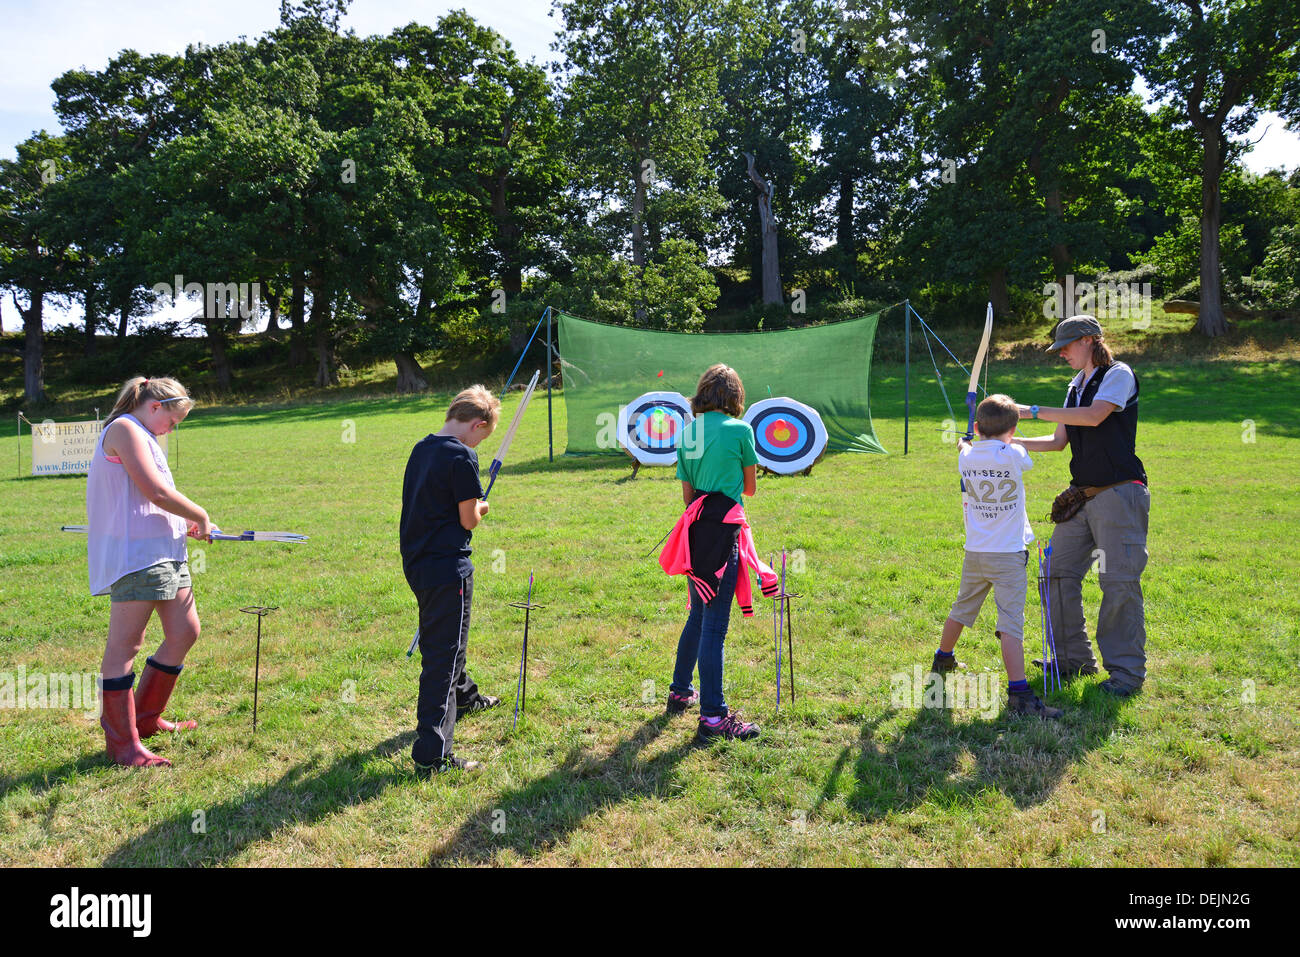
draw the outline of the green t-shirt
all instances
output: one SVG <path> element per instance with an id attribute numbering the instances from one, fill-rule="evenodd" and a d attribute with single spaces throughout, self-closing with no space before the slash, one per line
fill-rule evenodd
<path id="1" fill-rule="evenodd" d="M 754 434 L 750 424 L 719 411 L 710 411 L 697 416 L 683 431 L 677 458 L 677 477 L 701 492 L 721 492 L 738 502 L 742 501 L 744 482 L 743 468 L 757 464 Z"/>

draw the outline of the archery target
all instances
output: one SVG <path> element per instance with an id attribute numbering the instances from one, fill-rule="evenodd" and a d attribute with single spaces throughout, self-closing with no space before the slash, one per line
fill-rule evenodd
<path id="1" fill-rule="evenodd" d="M 813 408 L 786 397 L 766 399 L 753 404 L 745 413 L 744 419 L 753 428 L 759 465 L 779 474 L 793 474 L 811 466 L 824 454 L 828 440 L 828 435 L 820 416 Z"/>
<path id="2" fill-rule="evenodd" d="M 673 465 L 676 461 L 677 451 L 683 429 L 693 420 L 689 400 L 677 392 L 647 392 L 620 409 L 617 437 L 620 443 L 628 453 L 640 463 L 647 465 Z"/>

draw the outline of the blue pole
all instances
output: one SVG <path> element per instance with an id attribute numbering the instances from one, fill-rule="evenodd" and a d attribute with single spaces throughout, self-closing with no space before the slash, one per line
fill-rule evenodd
<path id="1" fill-rule="evenodd" d="M 507 392 L 526 354 L 542 324 L 549 317 L 550 307 L 547 307 L 534 330 L 529 340 L 520 356 L 505 385 L 502 390 L 502 394 Z"/>

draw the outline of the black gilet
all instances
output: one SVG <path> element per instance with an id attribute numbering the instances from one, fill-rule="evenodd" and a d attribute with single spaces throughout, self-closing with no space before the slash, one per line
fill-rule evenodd
<path id="1" fill-rule="evenodd" d="M 1130 480 L 1148 482 L 1143 464 L 1135 452 L 1140 387 L 1134 372 L 1134 395 L 1123 408 L 1117 408 L 1097 426 L 1065 426 L 1072 455 L 1070 464 L 1071 484 L 1075 486 L 1106 486 Z M 1080 396 L 1076 386 L 1070 385 L 1065 408 L 1090 406 L 1106 374 L 1113 366 L 1098 367 Z"/>

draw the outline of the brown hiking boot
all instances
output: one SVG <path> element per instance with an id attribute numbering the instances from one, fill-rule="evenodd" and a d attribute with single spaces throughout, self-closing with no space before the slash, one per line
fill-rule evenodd
<path id="1" fill-rule="evenodd" d="M 964 666 L 959 662 L 954 654 L 946 656 L 941 656 L 936 653 L 933 659 L 930 672 L 943 675 L 956 671 L 960 669 L 964 670 Z"/>
<path id="2" fill-rule="evenodd" d="M 1031 692 L 1025 693 L 1010 693 L 1008 700 L 1007 711 L 1012 714 L 1030 715 L 1045 719 L 1059 719 L 1063 714 L 1062 710 L 1045 705 L 1042 700 Z"/>

